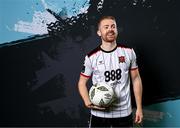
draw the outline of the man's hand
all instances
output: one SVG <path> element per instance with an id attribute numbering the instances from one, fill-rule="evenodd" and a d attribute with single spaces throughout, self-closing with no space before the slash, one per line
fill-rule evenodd
<path id="1" fill-rule="evenodd" d="M 136 110 L 135 119 L 135 123 L 139 123 L 137 124 L 142 123 L 143 118 L 143 114 L 142 109 L 137 110 L 139 109 Z"/>
<path id="2" fill-rule="evenodd" d="M 90 102 L 86 103 L 85 104 L 85 105 L 87 108 L 100 110 L 105 110 L 107 108 L 97 106 Z"/>

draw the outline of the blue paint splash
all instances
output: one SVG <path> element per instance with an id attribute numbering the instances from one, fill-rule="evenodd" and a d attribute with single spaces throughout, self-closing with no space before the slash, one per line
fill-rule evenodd
<path id="1" fill-rule="evenodd" d="M 88 9 L 90 5 L 89 2 L 91 0 L 44 0 L 38 1 L 30 0 L 26 1 L 18 0 L 10 1 L 12 0 L 7 0 L 5 1 L 0 1 L 0 19 L 1 17 L 0 33 L 1 37 L 0 38 L 0 44 L 2 44 L 17 40 L 28 38 L 30 36 L 41 35 L 46 34 L 48 33 L 47 28 L 47 24 L 53 23 L 57 21 L 52 14 L 46 10 L 50 10 L 58 15 L 63 19 L 79 16 L 77 15 L 87 13 L 87 9 Z M 10 9 L 14 11 L 9 11 Z"/>

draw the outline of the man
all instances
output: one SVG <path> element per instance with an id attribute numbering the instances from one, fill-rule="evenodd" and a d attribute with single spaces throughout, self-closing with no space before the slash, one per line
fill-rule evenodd
<path id="1" fill-rule="evenodd" d="M 104 16 L 99 20 L 97 33 L 101 38 L 102 42 L 97 48 L 93 50 L 88 54 L 86 55 L 82 72 L 81 71 L 80 78 L 78 84 L 79 92 L 87 108 L 91 109 L 91 114 L 90 123 L 91 127 L 133 127 L 132 112 L 131 104 L 130 89 L 130 77 L 132 81 L 135 98 L 137 109 L 135 115 L 135 123 L 141 123 L 143 118 L 142 103 L 142 84 L 137 65 L 136 60 L 136 56 L 134 50 L 130 48 L 122 46 L 116 43 L 116 41 L 118 34 L 116 22 L 114 17 L 110 16 Z M 92 104 L 89 98 L 87 86 L 87 82 L 91 76 L 92 74 L 92 80 L 93 84 L 101 82 L 105 82 L 113 87 L 117 99 L 112 104 L 109 108 L 103 108 Z"/>

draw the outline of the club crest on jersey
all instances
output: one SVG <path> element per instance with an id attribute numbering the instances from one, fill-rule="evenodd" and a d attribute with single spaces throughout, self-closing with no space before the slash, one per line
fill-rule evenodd
<path id="1" fill-rule="evenodd" d="M 125 61 L 125 56 L 120 56 L 119 59 L 119 63 L 124 63 Z"/>

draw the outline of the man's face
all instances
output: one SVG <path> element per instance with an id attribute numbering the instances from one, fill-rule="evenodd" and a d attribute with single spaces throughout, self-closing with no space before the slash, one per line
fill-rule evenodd
<path id="1" fill-rule="evenodd" d="M 117 30 L 116 22 L 114 20 L 110 19 L 105 19 L 101 21 L 99 27 L 99 28 L 97 32 L 98 35 L 101 36 L 102 40 L 106 41 L 104 42 L 108 42 L 110 43 L 116 41 L 118 33 Z"/>

